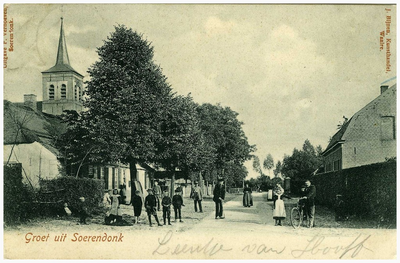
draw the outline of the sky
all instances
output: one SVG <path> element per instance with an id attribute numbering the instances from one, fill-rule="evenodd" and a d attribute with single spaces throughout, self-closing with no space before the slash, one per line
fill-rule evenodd
<path id="1" fill-rule="evenodd" d="M 42 98 L 41 72 L 55 65 L 60 26 L 60 17 L 64 17 L 64 28 L 71 66 L 88 79 L 87 69 L 98 59 L 96 51 L 119 23 L 140 33 L 153 45 L 155 62 L 160 65 L 174 91 L 183 95 L 190 93 L 196 102 L 218 104 L 229 107 L 238 113 L 249 142 L 257 146 L 256 154 L 262 160 L 270 153 L 276 162 L 283 159 L 284 154 L 290 155 L 295 147 L 300 149 L 307 138 L 315 146 L 320 145 L 324 150 L 344 116 L 350 117 L 380 94 L 381 83 L 396 76 L 396 6 L 374 5 L 307 5 L 227 4 L 223 5 L 169 4 L 150 5 L 146 4 L 92 4 L 70 5 L 50 4 L 32 5 L 12 4 L 7 9 L 7 21 L 12 19 L 14 39 L 13 51 L 7 53 L 7 67 L 4 71 L 4 99 L 16 102 L 23 101 L 23 94 L 36 94 L 39 102 Z M 390 71 L 386 71 L 386 44 L 380 51 L 380 32 L 386 30 L 387 16 L 391 16 L 390 31 L 382 40 L 391 39 L 390 52 Z M 258 176 L 251 168 L 251 162 L 246 162 L 250 177 Z M 388 83 L 394 84 L 396 79 Z"/>

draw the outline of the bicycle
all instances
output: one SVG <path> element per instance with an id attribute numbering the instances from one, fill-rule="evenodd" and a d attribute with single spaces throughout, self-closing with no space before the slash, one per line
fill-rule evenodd
<path id="1" fill-rule="evenodd" d="M 290 216 L 291 225 L 296 229 L 300 227 L 303 221 L 304 217 L 304 211 L 305 205 L 304 200 L 302 203 L 301 201 L 305 199 L 301 198 L 298 201 L 296 206 L 291 209 Z"/>

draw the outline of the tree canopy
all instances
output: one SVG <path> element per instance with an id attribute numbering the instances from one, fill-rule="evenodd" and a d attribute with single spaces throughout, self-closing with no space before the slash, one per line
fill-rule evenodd
<path id="1" fill-rule="evenodd" d="M 253 170 L 258 173 L 261 175 L 259 176 L 261 176 L 265 175 L 263 174 L 260 162 L 259 157 L 254 155 L 252 158 L 253 158 L 252 167 L 253 165 Z"/>
<path id="2" fill-rule="evenodd" d="M 228 107 L 206 103 L 201 105 L 197 108 L 200 120 L 200 126 L 204 136 L 204 141 L 210 147 L 214 157 L 209 164 L 207 180 L 216 180 L 209 175 L 216 175 L 211 171 L 216 169 L 221 177 L 223 172 L 226 179 L 230 176 L 229 172 L 232 165 L 240 167 L 239 171 L 246 171 L 243 166 L 245 161 L 251 158 L 251 153 L 256 147 L 249 144 L 242 127 L 243 123 L 238 120 L 238 113 L 237 113 Z M 243 179 L 247 175 L 247 171 L 242 173 Z"/>
<path id="3" fill-rule="evenodd" d="M 309 179 L 312 173 L 321 166 L 322 160 L 320 156 L 320 151 L 318 154 L 314 147 L 307 138 L 302 146 L 302 150 L 294 149 L 291 156 L 285 155 L 283 160 L 281 172 L 285 177 L 289 177 L 295 180 L 302 180 Z M 318 145 L 317 149 L 322 149 Z"/>
<path id="4" fill-rule="evenodd" d="M 155 143 L 160 137 L 160 123 L 164 120 L 167 109 L 167 102 L 172 98 L 173 94 L 165 76 L 161 73 L 161 68 L 153 62 L 153 49 L 148 41 L 144 40 L 141 35 L 123 26 L 115 26 L 115 31 L 107 39 L 102 47 L 98 48 L 99 60 L 88 71 L 91 79 L 87 83 L 87 99 L 85 105 L 89 110 L 85 116 L 90 125 L 92 137 L 103 144 L 110 145 L 107 158 L 113 161 L 120 161 L 132 164 L 153 158 L 157 147 Z"/>
<path id="5" fill-rule="evenodd" d="M 256 147 L 249 144 L 242 128 L 243 123 L 238 120 L 238 113 L 227 107 L 207 103 L 200 105 L 196 104 L 190 96 L 175 95 L 160 67 L 153 60 L 153 47 L 142 35 L 119 24 L 100 48 L 96 49 L 100 58 L 87 70 L 91 78 L 87 83 L 86 99 L 84 103 L 87 110 L 79 114 L 65 114 L 64 120 L 69 123 L 68 134 L 64 134 L 61 147 L 75 164 L 88 160 L 98 163 L 119 162 L 130 164 L 131 180 L 135 180 L 137 162 L 149 162 L 173 172 L 176 168 L 191 174 L 195 172 L 204 174 L 204 179 L 211 181 L 215 180 L 217 175 L 224 176 L 227 181 L 233 184 L 243 179 L 248 173 L 243 165 Z"/>
<path id="6" fill-rule="evenodd" d="M 264 158 L 263 165 L 264 169 L 267 169 L 269 172 L 274 166 L 274 162 L 273 158 L 271 154 L 268 154 L 265 159 Z"/>

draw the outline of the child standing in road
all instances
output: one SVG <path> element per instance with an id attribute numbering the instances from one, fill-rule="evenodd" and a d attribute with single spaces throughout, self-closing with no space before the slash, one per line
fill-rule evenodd
<path id="1" fill-rule="evenodd" d="M 181 207 L 184 206 L 182 196 L 181 197 L 179 189 L 176 189 L 175 192 L 175 194 L 172 199 L 172 203 L 174 208 L 175 217 L 175 221 L 176 223 L 178 216 L 180 222 L 184 222 L 181 219 Z"/>
<path id="2" fill-rule="evenodd" d="M 152 189 L 148 189 L 148 194 L 145 199 L 145 203 L 146 211 L 147 213 L 150 226 L 151 227 L 152 227 L 151 216 L 152 214 L 156 220 L 158 226 L 162 226 L 159 222 L 157 214 L 157 202 L 156 198 L 153 194 L 153 190 Z"/>
<path id="3" fill-rule="evenodd" d="M 163 214 L 163 221 L 165 226 L 166 224 L 166 217 L 168 220 L 168 225 L 171 225 L 170 221 L 171 209 L 171 203 L 172 203 L 171 199 L 167 190 L 164 191 L 164 196 L 162 200 Z"/>

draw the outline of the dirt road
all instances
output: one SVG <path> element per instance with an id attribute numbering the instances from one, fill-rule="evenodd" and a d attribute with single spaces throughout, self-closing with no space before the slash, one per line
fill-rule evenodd
<path id="1" fill-rule="evenodd" d="M 171 226 L 157 227 L 150 228 L 147 224 L 121 227 L 94 224 L 87 226 L 82 226 L 75 223 L 59 221 L 66 225 L 56 226 L 52 223 L 40 226 L 28 225 L 13 229 L 7 229 L 4 233 L 4 254 L 5 258 L 31 259 L 35 258 L 58 259 L 198 259 L 379 259 L 396 258 L 396 230 L 371 229 L 323 228 L 318 227 L 311 229 L 306 228 L 294 229 L 290 225 L 275 226 L 272 217 L 272 202 L 266 202 L 265 194 L 255 193 L 254 197 L 254 206 L 249 208 L 242 207 L 242 196 L 238 196 L 232 200 L 224 204 L 225 219 L 215 219 L 212 203 L 208 202 L 205 216 L 202 220 L 193 216 L 184 219 L 187 223 L 191 220 L 200 220 L 196 224 L 182 223 L 176 223 Z M 64 241 L 56 241 L 56 237 L 60 237 L 65 236 Z M 33 240 L 32 235 L 41 237 Z M 32 240 L 28 242 L 27 235 Z"/>

